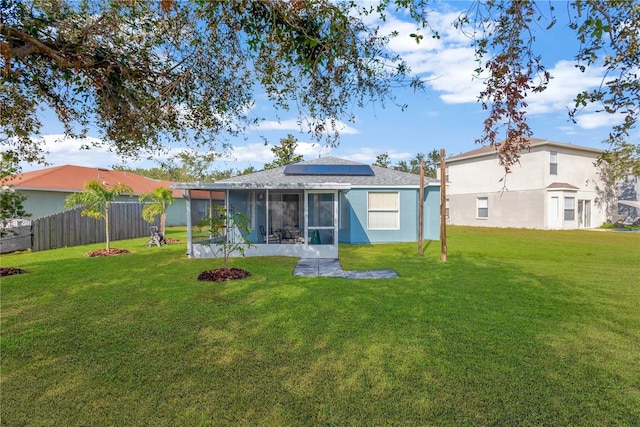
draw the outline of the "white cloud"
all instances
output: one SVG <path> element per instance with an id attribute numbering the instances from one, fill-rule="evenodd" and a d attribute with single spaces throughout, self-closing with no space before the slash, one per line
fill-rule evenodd
<path id="1" fill-rule="evenodd" d="M 478 94 L 482 89 L 482 81 L 474 78 L 473 70 L 477 67 L 471 41 L 466 35 L 453 27 L 452 23 L 458 16 L 458 12 L 448 13 L 441 13 L 435 11 L 429 14 L 429 22 L 433 31 L 437 31 L 441 38 L 433 39 L 428 29 L 420 32 L 424 37 L 419 44 L 409 35 L 416 32 L 416 25 L 396 19 L 390 19 L 382 26 L 382 33 L 388 33 L 398 30 L 398 36 L 391 41 L 390 48 L 404 59 L 410 67 L 413 74 L 422 77 L 430 88 L 441 93 L 440 97 L 443 102 L 450 104 L 454 104 L 476 102 Z"/>
<path id="2" fill-rule="evenodd" d="M 230 148 L 228 156 L 229 159 L 235 162 L 264 163 L 271 161 L 273 157 L 273 154 L 270 149 L 271 146 L 260 143 L 250 143 L 246 145 L 236 145 Z"/>
<path id="3" fill-rule="evenodd" d="M 102 142 L 100 139 L 92 137 L 80 138 L 68 138 L 61 134 L 50 134 L 42 136 L 42 148 L 45 153 L 45 159 L 51 166 L 74 165 L 93 167 L 108 167 L 120 161 L 119 157 L 105 148 L 100 146 Z M 27 171 L 41 169 L 44 165 L 34 164 L 22 164 L 23 171 Z M 86 146 L 92 147 L 89 149 L 82 149 Z"/>
<path id="4" fill-rule="evenodd" d="M 300 126 L 296 119 L 287 119 L 289 120 L 271 121 L 264 121 L 259 123 L 257 127 L 261 130 L 299 130 Z"/>
<path id="5" fill-rule="evenodd" d="M 237 145 L 231 148 L 228 158 L 235 162 L 245 162 L 255 164 L 262 164 L 274 161 L 274 154 L 270 149 L 275 145 L 271 144 L 266 145 L 263 143 L 251 143 L 247 145 Z M 331 148 L 314 143 L 304 142 L 298 141 L 295 153 L 303 156 L 305 160 L 310 160 L 322 156 L 326 156 L 331 152 Z"/>
<path id="6" fill-rule="evenodd" d="M 307 132 L 311 130 L 313 123 L 306 120 L 300 120 L 291 118 L 293 119 L 274 121 L 264 121 L 259 123 L 257 127 L 260 130 L 271 130 Z M 359 132 L 357 129 L 350 126 L 339 120 L 332 121 L 328 119 L 324 121 L 324 127 L 328 132 L 333 133 L 333 126 L 341 134 L 358 134 Z"/>
<path id="7" fill-rule="evenodd" d="M 622 115 L 616 115 L 602 112 L 595 113 L 577 114 L 576 117 L 577 125 L 584 129 L 594 129 L 602 127 L 612 127 L 623 122 L 624 118 Z"/>
<path id="8" fill-rule="evenodd" d="M 596 87 L 602 83 L 603 79 L 603 75 L 601 69 L 597 68 L 587 68 L 584 73 L 574 66 L 574 62 L 565 60 L 561 60 L 556 63 L 554 67 L 548 70 L 553 77 L 550 81 L 549 86 L 544 92 L 531 94 L 527 98 L 529 106 L 526 111 L 531 114 L 544 114 L 554 112 L 567 112 L 567 107 L 572 108 L 574 104 L 573 100 L 577 94 L 590 88 Z"/>
<path id="9" fill-rule="evenodd" d="M 357 149 L 343 152 L 341 151 L 337 156 L 350 160 L 366 164 L 371 164 L 375 162 L 378 155 L 384 154 L 386 152 L 392 165 L 402 160 L 407 160 L 414 157 L 416 155 L 408 152 L 398 151 L 392 148 L 391 149 L 370 147 L 362 147 Z"/>

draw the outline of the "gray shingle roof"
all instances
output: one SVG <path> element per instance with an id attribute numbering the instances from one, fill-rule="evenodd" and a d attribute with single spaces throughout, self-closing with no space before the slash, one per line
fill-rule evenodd
<path id="1" fill-rule="evenodd" d="M 353 187 L 364 186 L 419 186 L 420 180 L 418 175 L 380 167 L 376 166 L 371 166 L 375 176 L 333 175 L 284 175 L 285 166 L 276 168 L 262 171 L 251 174 L 234 177 L 217 182 L 220 183 L 263 183 L 267 185 L 335 183 L 349 184 Z M 362 165 L 362 163 L 354 162 L 349 160 L 333 157 L 323 157 L 317 159 L 301 162 L 298 164 L 335 165 Z M 425 183 L 437 182 L 437 180 L 430 178 L 425 178 Z"/>
<path id="2" fill-rule="evenodd" d="M 284 175 L 285 166 L 276 168 L 260 171 L 250 174 L 230 178 L 212 183 L 184 183 L 172 185 L 172 188 L 204 189 L 249 188 L 330 188 L 335 184 L 335 188 L 380 187 L 419 187 L 420 181 L 419 175 L 399 171 L 375 166 L 371 166 L 375 176 L 339 175 Z M 308 161 L 301 162 L 297 164 L 336 165 L 363 165 L 360 163 L 334 157 L 323 157 Z M 435 185 L 440 182 L 432 178 L 425 178 L 425 186 Z"/>

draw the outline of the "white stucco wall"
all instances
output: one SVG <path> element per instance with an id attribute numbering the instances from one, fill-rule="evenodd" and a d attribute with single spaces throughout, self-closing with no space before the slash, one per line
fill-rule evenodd
<path id="1" fill-rule="evenodd" d="M 596 228 L 606 220 L 606 215 L 602 208 L 596 204 L 597 193 L 596 188 L 600 181 L 594 164 L 598 157 L 597 151 L 550 144 L 533 147 L 530 152 L 522 154 L 519 164 L 512 166 L 511 173 L 506 174 L 495 155 L 448 161 L 449 181 L 447 185 L 447 197 L 449 201 L 449 223 L 459 225 L 488 226 L 494 227 L 555 228 L 571 229 L 581 227 Z M 590 210 L 588 219 L 563 221 L 564 197 L 573 197 L 575 201 L 576 218 L 578 214 L 578 200 L 587 200 Z M 487 218 L 477 218 L 477 197 L 487 197 L 489 206 L 489 214 Z M 552 191 L 557 197 L 561 212 L 553 213 L 562 216 L 554 221 L 548 210 Z M 550 174 L 550 151 L 557 151 L 557 175 Z M 554 183 L 565 183 L 570 185 L 556 191 L 547 187 Z"/>

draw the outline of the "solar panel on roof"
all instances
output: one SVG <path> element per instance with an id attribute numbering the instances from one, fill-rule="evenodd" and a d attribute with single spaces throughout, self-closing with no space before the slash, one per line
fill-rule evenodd
<path id="1" fill-rule="evenodd" d="M 375 174 L 369 165 L 336 164 L 332 165 L 310 164 L 294 164 L 285 166 L 284 175 L 333 175 L 356 176 L 374 176 Z"/>

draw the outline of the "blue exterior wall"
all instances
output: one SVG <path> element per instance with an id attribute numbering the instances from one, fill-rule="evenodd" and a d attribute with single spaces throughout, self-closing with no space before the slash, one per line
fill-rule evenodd
<path id="1" fill-rule="evenodd" d="M 417 189 L 391 188 L 383 189 L 353 189 L 343 192 L 340 197 L 340 213 L 347 218 L 341 218 L 339 226 L 339 242 L 344 243 L 373 243 L 396 242 L 410 242 L 417 241 L 418 221 L 418 203 L 419 193 Z M 368 193 L 376 191 L 391 192 L 399 192 L 399 229 L 393 230 L 367 230 L 367 217 Z M 439 213 L 440 201 L 440 192 L 438 187 L 426 187 L 425 192 L 424 217 L 423 224 L 424 228 L 423 239 L 438 240 L 440 223 Z"/>

